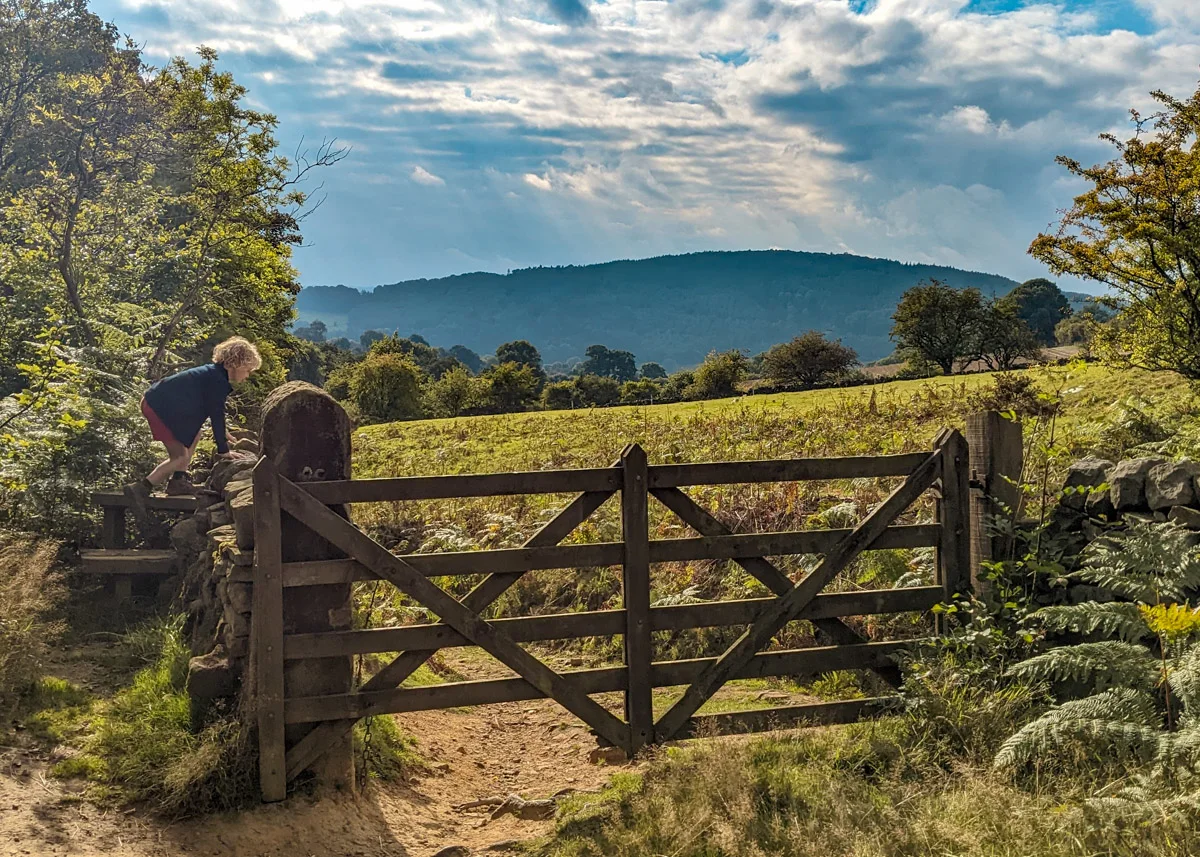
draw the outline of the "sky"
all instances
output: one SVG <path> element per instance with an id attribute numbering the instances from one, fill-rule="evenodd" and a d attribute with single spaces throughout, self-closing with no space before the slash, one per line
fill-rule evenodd
<path id="1" fill-rule="evenodd" d="M 250 104 L 277 114 L 284 153 L 332 138 L 350 149 L 344 161 L 321 172 L 308 189 L 325 201 L 303 223 L 306 241 L 294 257 L 304 285 L 369 285 L 473 271 L 588 263 L 717 249 L 785 249 L 851 253 L 994 272 L 1021 280 L 1047 273 L 1025 250 L 1081 189 L 1053 159 L 1062 153 L 1091 164 L 1111 157 L 1099 133 L 1129 134 L 1128 109 L 1150 109 L 1152 89 L 1188 96 L 1200 81 L 1200 0 L 543 0 L 92 0 L 92 9 L 139 42 L 153 65 L 209 45 L 249 92 Z"/>

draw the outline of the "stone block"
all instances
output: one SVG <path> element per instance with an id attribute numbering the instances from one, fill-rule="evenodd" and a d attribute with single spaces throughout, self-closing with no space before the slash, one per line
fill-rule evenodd
<path id="1" fill-rule="evenodd" d="M 244 437 L 233 441 L 230 445 L 231 450 L 250 453 L 257 454 L 259 450 L 259 446 L 258 441 L 250 437 Z"/>
<path id="2" fill-rule="evenodd" d="M 170 539 L 172 546 L 181 557 L 185 558 L 192 557 L 204 551 L 207 544 L 206 532 L 203 528 L 203 523 L 197 516 L 190 516 L 180 521 L 171 528 Z"/>
<path id="3" fill-rule="evenodd" d="M 1162 458 L 1140 458 L 1123 461 L 1115 465 L 1109 475 L 1111 501 L 1117 513 L 1129 510 L 1146 508 L 1146 480 L 1150 470 L 1166 461 Z"/>
<path id="4" fill-rule="evenodd" d="M 1146 477 L 1146 495 L 1147 503 L 1151 509 L 1156 511 L 1169 509 L 1174 506 L 1190 506 L 1197 500 L 1194 488 L 1195 479 L 1200 473 L 1200 466 L 1189 459 L 1177 462 L 1170 462 L 1157 465 L 1151 468 Z"/>
<path id="5" fill-rule="evenodd" d="M 1200 530 L 1200 510 L 1198 510 L 1184 506 L 1175 506 L 1171 508 L 1168 518 L 1171 521 L 1191 530 Z"/>
<path id="6" fill-rule="evenodd" d="M 1109 491 L 1101 491 L 1087 495 L 1085 506 L 1087 515 L 1092 518 L 1112 519 L 1116 517 L 1116 511 Z"/>
<path id="7" fill-rule="evenodd" d="M 227 654 L 222 646 L 219 645 L 207 655 L 192 658 L 189 662 L 186 689 L 191 698 L 204 700 L 229 697 L 236 693 L 237 685 L 235 672 L 230 663 Z"/>
<path id="8" fill-rule="evenodd" d="M 223 598 L 230 607 L 239 613 L 250 613 L 252 609 L 252 599 L 253 585 L 249 583 L 233 582 L 226 582 Z"/>
<path id="9" fill-rule="evenodd" d="M 250 631 L 250 614 L 246 613 L 240 613 L 232 608 L 231 604 L 225 601 L 224 605 L 223 616 L 231 634 L 236 637 L 245 636 L 249 637 Z"/>
<path id="10" fill-rule="evenodd" d="M 237 548 L 244 550 L 251 550 L 254 546 L 254 504 L 252 491 L 244 491 L 226 503 L 235 531 Z"/>
<path id="11" fill-rule="evenodd" d="M 1069 467 L 1063 488 L 1093 488 L 1106 482 L 1114 464 L 1109 460 L 1097 458 L 1085 458 L 1074 463 Z M 1083 510 L 1090 495 L 1086 492 L 1070 492 L 1062 495 L 1061 504 L 1076 510 Z"/>

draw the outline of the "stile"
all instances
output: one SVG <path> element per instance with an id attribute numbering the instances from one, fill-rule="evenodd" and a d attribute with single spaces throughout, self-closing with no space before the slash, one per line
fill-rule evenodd
<path id="1" fill-rule="evenodd" d="M 282 555 L 279 477 L 270 459 L 262 458 L 255 467 L 253 474 L 255 521 L 256 574 L 253 590 L 253 612 L 251 630 L 251 647 L 255 654 L 260 785 L 263 801 L 270 802 L 284 800 L 287 789 L 285 735 Z"/>
<path id="2" fill-rule="evenodd" d="M 644 746 L 654 742 L 654 731 L 650 666 L 653 657 L 650 618 L 650 557 L 649 553 L 647 463 L 646 453 L 638 444 L 631 444 L 622 454 L 623 481 L 622 486 L 622 529 L 624 545 L 623 595 L 626 618 L 624 649 L 628 680 L 625 697 L 625 713 L 630 732 L 630 752 L 635 753 Z"/>

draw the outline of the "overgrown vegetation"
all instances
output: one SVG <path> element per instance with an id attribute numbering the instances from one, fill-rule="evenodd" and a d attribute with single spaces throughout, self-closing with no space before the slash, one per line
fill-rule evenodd
<path id="1" fill-rule="evenodd" d="M 61 632 L 61 624 L 53 618 L 53 612 L 64 593 L 55 569 L 57 548 L 51 543 L 22 540 L 9 543 L 0 542 L 0 719 L 7 719 L 21 700 L 35 689 L 49 647 Z"/>

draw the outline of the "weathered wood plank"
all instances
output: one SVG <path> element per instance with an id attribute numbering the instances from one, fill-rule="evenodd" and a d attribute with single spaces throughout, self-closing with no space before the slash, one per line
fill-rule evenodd
<path id="1" fill-rule="evenodd" d="M 433 611 L 450 625 L 546 695 L 554 699 L 615 745 L 628 747 L 628 730 L 623 723 L 544 664 L 520 648 L 510 637 L 494 628 L 477 614 L 433 584 L 417 570 L 326 508 L 324 504 L 293 483 L 280 479 L 280 495 L 282 508 L 333 544 L 362 561 L 405 593 Z"/>
<path id="2" fill-rule="evenodd" d="M 526 541 L 524 547 L 552 546 L 567 536 L 606 502 L 613 492 L 584 492 L 576 497 L 557 515 Z M 290 779 L 302 771 L 332 742 L 347 734 L 354 727 L 355 719 L 344 719 L 321 724 L 291 749 L 288 755 L 288 774 Z M 415 671 L 437 650 L 435 646 L 419 647 L 414 651 L 404 651 L 364 684 L 359 692 L 372 692 L 394 688 Z M 521 577 L 521 572 L 490 575 L 463 598 L 463 605 L 473 611 L 480 612 L 496 600 Z M 391 652 L 409 646 L 386 649 Z"/>
<path id="3" fill-rule="evenodd" d="M 288 722 L 309 722 L 334 718 L 351 718 L 383 713 L 396 713 L 498 703 L 543 698 L 544 694 L 521 679 L 508 678 L 371 692 L 290 699 L 287 703 Z M 755 678 L 801 674 L 817 674 L 836 670 L 864 668 L 890 663 L 910 642 L 887 642 L 762 653 L 754 656 L 733 678 Z M 562 678 L 582 694 L 591 694 L 623 690 L 626 685 L 626 667 L 612 667 L 563 673 Z M 653 663 L 648 674 L 653 687 L 678 686 L 695 680 L 717 658 L 703 658 Z"/>
<path id="4" fill-rule="evenodd" d="M 87 549 L 80 551 L 81 571 L 91 574 L 138 575 L 165 575 L 175 573 L 179 556 L 172 550 L 136 549 Z"/>
<path id="5" fill-rule="evenodd" d="M 154 511 L 165 511 L 188 512 L 196 511 L 199 507 L 199 500 L 191 496 L 169 496 L 153 494 L 147 499 L 147 508 Z M 92 504 L 107 508 L 130 508 L 131 502 L 122 492 L 107 491 L 92 493 Z"/>
<path id="6" fill-rule="evenodd" d="M 944 588 L 946 600 L 950 601 L 956 595 L 971 592 L 971 554 L 969 492 L 968 476 L 969 454 L 966 439 L 957 431 L 952 431 L 942 445 L 942 463 L 941 498 L 939 502 L 939 516 L 942 524 L 941 541 L 938 547 L 938 568 L 940 580 Z"/>
<path id="7" fill-rule="evenodd" d="M 104 506 L 101 539 L 102 548 L 113 549 L 120 549 L 126 547 L 126 508 L 119 506 Z"/>
<path id="8" fill-rule="evenodd" d="M 292 659 L 328 657 L 367 653 L 438 649 L 474 645 L 444 623 L 316 634 L 296 634 L 285 637 L 285 658 Z M 834 617 L 925 611 L 944 600 L 941 586 L 875 590 L 820 595 L 796 618 L 814 621 Z M 615 636 L 625 632 L 624 610 L 609 610 L 491 620 L 516 642 L 575 639 L 596 636 Z M 651 631 L 678 631 L 696 628 L 751 624 L 774 597 L 650 608 Z"/>
<path id="9" fill-rule="evenodd" d="M 459 576 L 487 573 L 522 573 L 526 571 L 614 566 L 621 564 L 624 553 L 622 542 L 601 543 L 429 554 L 406 554 L 402 559 L 428 577 Z M 765 556 L 825 553 L 852 531 L 844 529 L 788 532 L 700 538 L 654 540 L 649 543 L 650 563 L 678 562 L 705 559 L 755 560 Z M 377 579 L 358 560 L 342 559 L 284 564 L 284 585 L 288 587 L 351 582 L 357 580 Z M 867 550 L 937 546 L 940 536 L 940 524 L 890 526 Z"/>
<path id="10" fill-rule="evenodd" d="M 260 788 L 263 801 L 279 801 L 285 798 L 287 789 L 284 701 L 283 607 L 281 521 L 279 479 L 276 469 L 269 459 L 262 458 L 254 468 L 256 573 L 253 591 L 253 610 L 251 628 L 251 647 L 255 657 L 255 705 L 258 730 Z"/>
<path id="11" fill-rule="evenodd" d="M 673 740 L 766 731 L 773 729 L 798 728 L 807 725 L 838 724 L 850 723 L 899 711 L 902 700 L 898 697 L 876 697 L 874 698 L 800 705 L 758 710 L 752 710 L 693 716 L 677 731 Z"/>
<path id="12" fill-rule="evenodd" d="M 407 501 L 533 494 L 568 494 L 592 492 L 612 492 L 620 488 L 621 474 L 617 467 L 603 468 L 437 476 L 429 476 L 333 481 L 304 484 L 304 489 L 325 504 Z"/>
<path id="13" fill-rule="evenodd" d="M 789 592 L 779 597 L 739 639 L 688 688 L 684 695 L 656 722 L 656 735 L 659 740 L 669 740 L 712 694 L 733 675 L 737 673 L 785 624 L 795 618 L 837 574 L 887 529 L 888 525 L 927 489 L 936 477 L 940 460 L 940 451 L 935 451 L 879 506 L 844 539 L 823 557 L 818 566 Z"/>
<path id="14" fill-rule="evenodd" d="M 622 535 L 624 543 L 623 596 L 626 619 L 624 653 L 628 679 L 625 697 L 625 712 L 630 734 L 630 752 L 634 753 L 654 741 L 652 692 L 650 666 L 653 659 L 650 618 L 650 573 L 648 517 L 647 459 L 643 448 L 633 443 L 622 454 L 623 483 L 622 488 Z"/>
<path id="15" fill-rule="evenodd" d="M 920 452 L 894 455 L 783 460 L 656 465 L 650 467 L 649 484 L 651 489 L 698 485 L 823 480 L 899 476 L 909 476 L 924 460 L 929 453 Z"/>
<path id="16" fill-rule="evenodd" d="M 981 597 L 985 592 L 983 564 L 989 560 L 1010 558 L 1011 541 L 1008 537 L 996 534 L 991 526 L 993 520 L 1020 521 L 1023 511 L 1020 483 L 1024 457 L 1022 429 L 1020 423 L 1007 420 L 996 411 L 968 414 L 966 426 L 966 437 L 969 448 L 969 473 L 971 568 L 972 589 Z"/>

